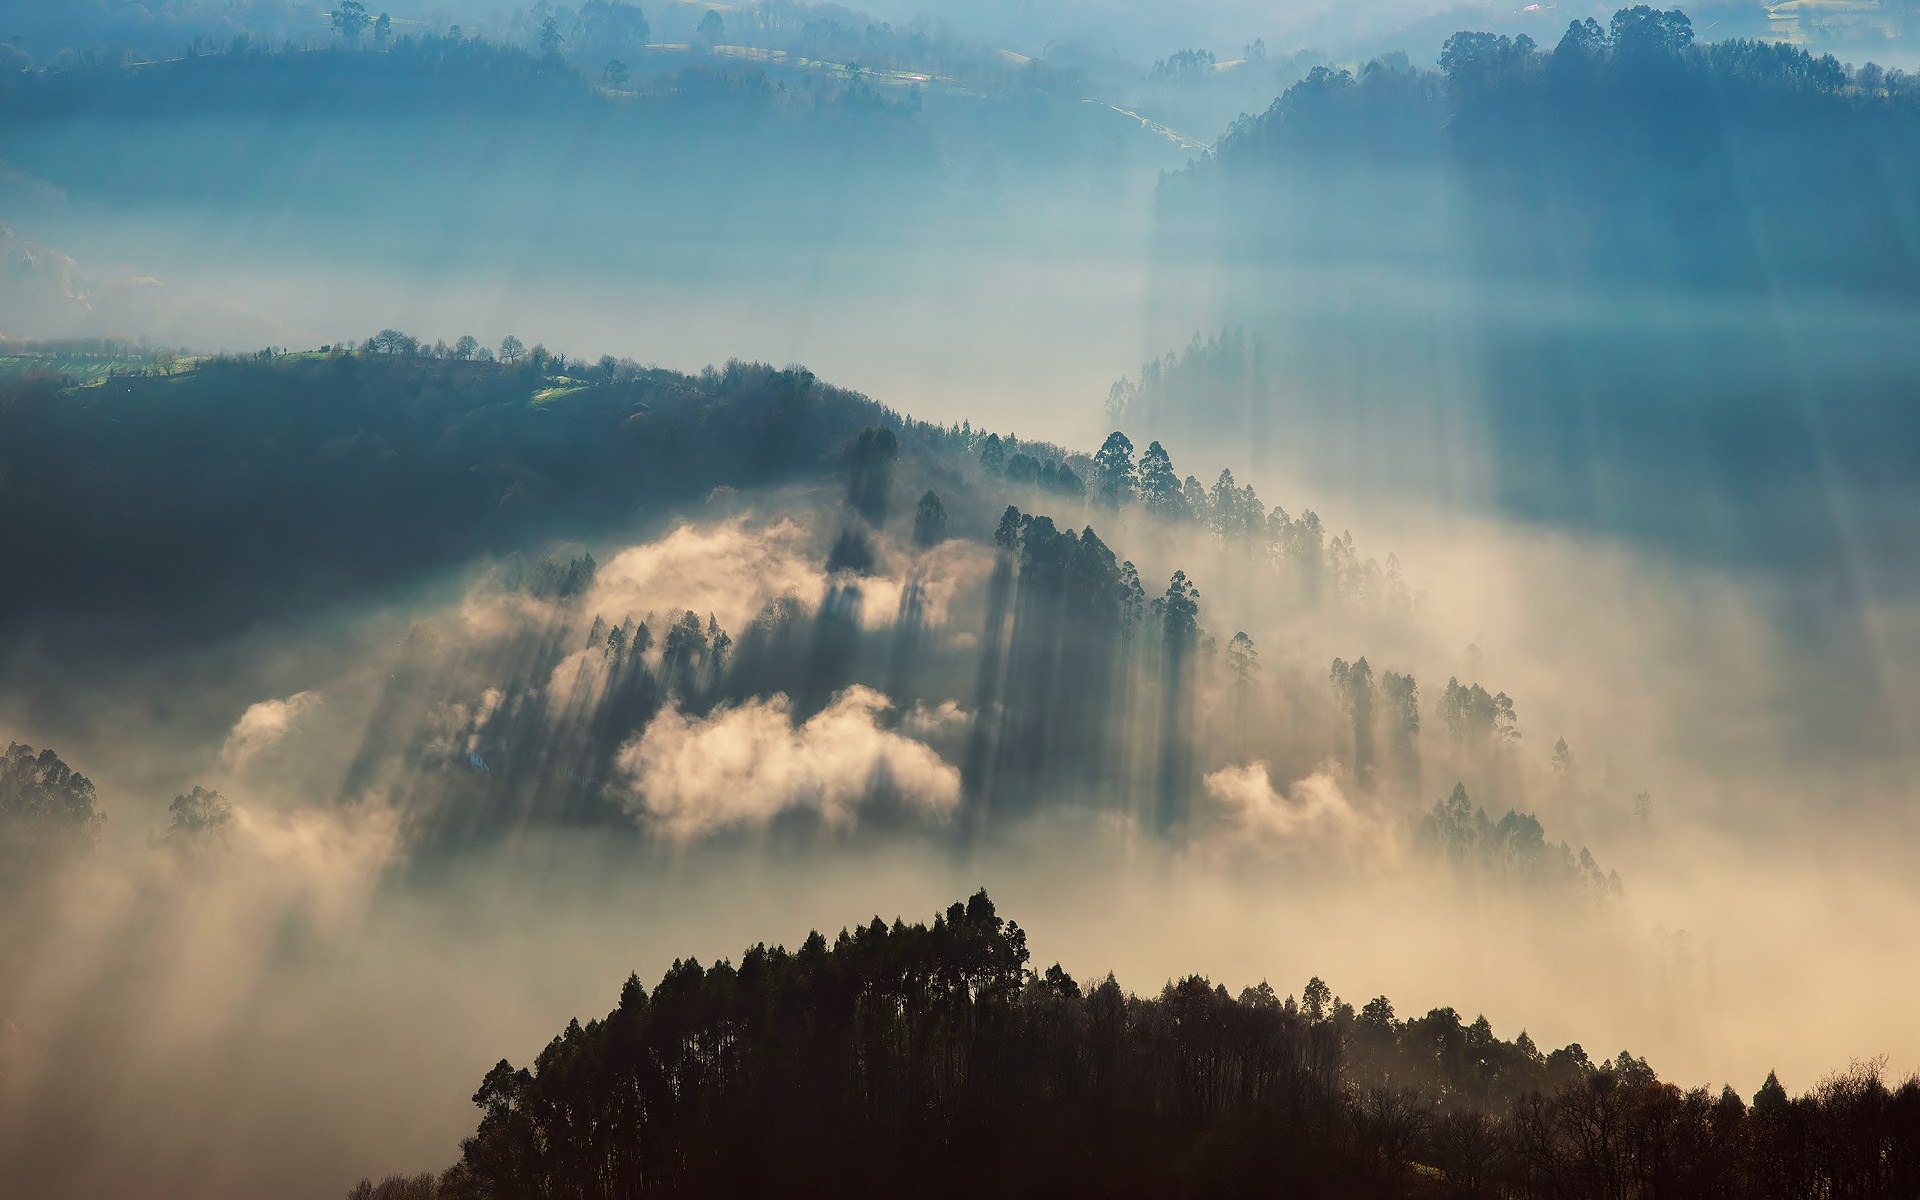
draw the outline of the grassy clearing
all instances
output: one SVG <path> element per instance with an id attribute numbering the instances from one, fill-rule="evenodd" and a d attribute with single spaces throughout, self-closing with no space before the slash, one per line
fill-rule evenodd
<path id="1" fill-rule="evenodd" d="M 82 386 L 96 386 L 119 374 L 175 375 L 192 371 L 202 358 L 162 355 L 131 349 L 124 353 L 92 351 L 46 350 L 0 352 L 0 376 L 13 376 L 42 372 L 66 376 Z"/>

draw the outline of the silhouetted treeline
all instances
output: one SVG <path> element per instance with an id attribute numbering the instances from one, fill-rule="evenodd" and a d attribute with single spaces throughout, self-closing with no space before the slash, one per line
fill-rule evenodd
<path id="1" fill-rule="evenodd" d="M 1251 252 L 1279 247 L 1326 262 L 1387 252 L 1418 262 L 1457 253 L 1484 275 L 1565 285 L 1572 280 L 1763 290 L 1842 289 L 1913 295 L 1920 255 L 1907 231 L 1920 199 L 1920 80 L 1870 64 L 1851 74 L 1836 60 L 1793 47 L 1736 40 L 1700 45 L 1687 15 L 1642 6 L 1617 11 L 1607 28 L 1590 18 L 1574 22 L 1556 47 L 1535 46 L 1531 38 L 1462 31 L 1446 41 L 1437 73 L 1378 59 L 1358 72 L 1318 68 L 1259 116 L 1240 120 L 1219 145 L 1213 161 L 1171 182 L 1162 199 L 1170 216 L 1232 194 L 1236 244 Z M 1440 169 L 1460 192 L 1451 198 L 1408 172 Z M 1278 220 L 1255 197 L 1283 195 L 1289 219 Z"/>
<path id="2" fill-rule="evenodd" d="M 248 617 L 281 615 L 495 553 L 618 527 L 669 503 L 699 499 L 718 486 L 759 486 L 830 469 L 857 430 L 894 418 L 872 400 L 821 384 L 806 372 L 739 363 L 695 377 L 657 369 L 612 371 L 532 354 L 512 365 L 453 359 L 338 353 L 214 359 L 176 376 L 122 376 L 86 388 L 46 375 L 0 379 L 0 554 L 9 564 L 9 584 L 0 595 L 0 628 L 36 619 L 112 615 L 120 635 L 144 638 L 218 631 Z"/>
<path id="3" fill-rule="evenodd" d="M 1848 1197 L 1881 1200 L 1920 1195 L 1920 1079 L 1888 1085 L 1876 1064 L 1854 1065 L 1793 1099 L 1770 1073 L 1750 1104 L 1730 1087 L 1682 1089 L 1627 1052 L 1596 1062 L 1576 1043 L 1544 1054 L 1524 1032 L 1509 1041 L 1448 1007 L 1401 1019 L 1384 996 L 1355 1009 L 1317 978 L 1284 999 L 1264 982 L 1239 992 L 1191 975 L 1146 998 L 1126 993 L 1112 977 L 1085 989 L 1058 966 L 1034 971 L 1024 929 L 1002 918 L 983 891 L 925 924 L 875 920 L 829 941 L 816 931 L 796 952 L 756 945 L 735 962 L 676 961 L 651 992 L 633 976 L 605 1019 L 571 1023 L 524 1069 L 501 1060 L 474 1094 L 480 1125 L 445 1174 L 360 1184 L 353 1200 L 798 1195 L 1500 1197 L 1534 1200 Z"/>

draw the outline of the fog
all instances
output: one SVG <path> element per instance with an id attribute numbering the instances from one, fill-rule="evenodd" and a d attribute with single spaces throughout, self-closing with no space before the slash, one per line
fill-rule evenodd
<path id="1" fill-rule="evenodd" d="M 1914 799 L 1920 761 L 1920 485 L 1917 100 L 1904 10 L 1785 31 L 1806 53 L 1729 41 L 1768 33 L 1765 10 L 1727 4 L 1562 32 L 1578 14 L 1408 3 L 755 6 L 654 5 L 616 37 L 609 8 L 540 12 L 479 0 L 394 8 L 390 31 L 335 35 L 317 6 L 1 4 L 0 175 L 0 736 L 84 774 L 93 792 L 10 750 L 0 789 L 0 1175 L 37 1196 L 316 1196 L 460 1161 L 483 1077 L 622 1002 L 622 982 L 894 917 L 921 921 L 984 886 L 1044 963 L 1147 996 L 1188 975 L 1295 996 L 1316 976 L 1348 1002 L 1486 1015 L 1498 1037 L 1642 1056 L 1668 1081 L 1752 1094 L 1771 1070 L 1796 1094 L 1857 1060 L 1918 1071 Z"/>
<path id="2" fill-rule="evenodd" d="M 1885 636 L 1878 685 L 1801 658 L 1763 592 L 1717 572 L 1676 568 L 1623 548 L 1482 524 L 1425 533 L 1406 561 L 1423 601 L 1409 625 L 1273 611 L 1255 586 L 1208 590 L 1203 621 L 1255 632 L 1272 690 L 1320 689 L 1327 645 L 1366 636 L 1387 662 L 1433 679 L 1458 668 L 1469 639 L 1521 709 L 1524 736 L 1512 765 L 1550 834 L 1591 846 L 1626 881 L 1622 898 L 1596 905 L 1459 874 L 1418 848 L 1412 819 L 1452 782 L 1432 763 L 1424 792 L 1361 784 L 1337 755 L 1296 769 L 1267 763 L 1314 752 L 1301 721 L 1261 737 L 1258 761 L 1211 760 L 1189 834 L 1170 844 L 1114 810 L 1048 807 L 967 848 L 953 837 L 960 771 L 937 756 L 938 718 L 886 728 L 886 697 L 856 685 L 801 721 L 781 696 L 690 718 L 666 708 L 619 755 L 647 842 L 528 826 L 470 851 L 409 852 L 403 779 L 339 802 L 343 765 L 364 751 L 405 620 L 485 625 L 504 619 L 489 580 L 445 610 L 373 610 L 269 632 L 95 680 L 9 688 L 9 736 L 59 747 L 98 781 L 110 818 L 98 855 L 37 900 L 12 1013 L 7 1158 L 44 1195 L 113 1194 L 137 1177 L 143 1194 L 339 1194 L 355 1177 L 442 1163 L 472 1119 L 464 1097 L 494 1057 L 528 1055 L 570 1017 L 601 1011 L 628 970 L 647 976 L 687 953 L 709 960 L 881 914 L 922 912 L 983 884 L 1032 931 L 1038 955 L 1145 990 L 1186 971 L 1292 991 L 1314 973 L 1356 1001 L 1384 993 L 1409 1012 L 1449 1003 L 1548 1045 L 1629 1046 L 1676 1079 L 1751 1087 L 1770 1069 L 1796 1088 L 1855 1056 L 1918 1063 L 1899 951 L 1920 907 L 1901 849 L 1911 837 L 1913 608 L 1872 614 Z M 731 619 L 764 596 L 827 585 L 794 551 L 806 515 L 700 521 L 627 550 L 608 544 L 594 602 L 660 608 L 732 597 Z M 151 843 L 166 821 L 162 798 L 202 782 L 234 798 L 237 819 L 225 847 L 200 861 Z M 1544 760 L 1556 735 L 1578 747 L 1579 779 L 1551 779 Z M 980 621 L 976 590 L 942 622 L 961 637 Z M 972 554 L 946 564 L 964 594 L 989 567 Z M 1187 559 L 1197 579 L 1219 578 L 1229 562 L 1204 551 Z M 875 768 L 899 798 L 871 811 Z M 817 806 L 817 821 L 782 824 L 793 806 Z M 1629 809 L 1641 789 L 1655 797 L 1650 819 Z M 805 515 L 792 496 L 767 507 Z"/>

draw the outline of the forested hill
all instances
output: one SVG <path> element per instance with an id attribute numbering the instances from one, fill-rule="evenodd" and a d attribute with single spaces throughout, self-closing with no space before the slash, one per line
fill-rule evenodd
<path id="1" fill-rule="evenodd" d="M 193 636 L 264 616 L 286 616 L 470 560 L 615 528 L 674 503 L 700 500 L 715 488 L 773 484 L 827 471 L 858 430 L 897 418 L 864 396 L 820 383 L 804 370 L 735 363 L 694 376 L 612 360 L 578 364 L 537 348 L 508 363 L 478 360 L 463 346 L 439 358 L 397 339 L 390 353 L 361 351 L 220 358 L 114 376 L 87 387 L 62 374 L 36 373 L 0 379 L 0 559 L 8 564 L 9 585 L 0 591 L 0 628 L 55 617 L 71 623 L 109 617 L 114 637 Z"/>
<path id="2" fill-rule="evenodd" d="M 1572 281 L 1763 290 L 1859 290 L 1913 297 L 1920 254 L 1911 223 L 1920 195 L 1920 79 L 1870 63 L 1856 69 L 1788 45 L 1734 40 L 1703 44 L 1685 12 L 1639 6 L 1617 11 L 1607 28 L 1591 18 L 1573 22 L 1556 46 L 1537 46 L 1531 38 L 1462 31 L 1444 43 L 1437 72 L 1414 68 L 1403 54 L 1375 60 L 1357 71 L 1317 69 L 1260 115 L 1236 122 L 1211 159 L 1168 181 L 1161 202 L 1174 229 L 1226 211 L 1236 252 L 1306 254 L 1328 262 L 1396 255 L 1413 262 L 1458 256 L 1487 276 L 1563 286 Z M 1284 193 L 1289 220 L 1272 219 L 1274 189 Z"/>
<path id="3" fill-rule="evenodd" d="M 1545 1054 L 1523 1030 L 1509 1041 L 1450 1007 L 1400 1018 L 1384 995 L 1355 1008 L 1314 977 L 1296 1000 L 1260 982 L 1237 995 L 1199 975 L 1168 982 L 1155 997 L 1128 995 L 1112 977 L 1086 988 L 1057 966 L 1034 971 L 1026 933 L 980 892 L 926 924 L 874 921 L 829 941 L 815 931 L 796 953 L 757 944 L 735 962 L 676 961 L 652 992 L 630 977 L 605 1019 L 570 1024 L 523 1070 L 502 1059 L 473 1095 L 482 1117 L 459 1162 L 442 1175 L 361 1183 L 352 1200 L 464 1200 L 468 1197 L 756 1196 L 1176 1196 L 1682 1198 L 1904 1197 L 1920 1194 L 1920 1079 L 1888 1086 L 1875 1066 L 1855 1066 L 1796 1099 L 1770 1073 L 1748 1103 L 1733 1087 L 1681 1089 L 1627 1051 L 1596 1061 L 1577 1043 Z"/>

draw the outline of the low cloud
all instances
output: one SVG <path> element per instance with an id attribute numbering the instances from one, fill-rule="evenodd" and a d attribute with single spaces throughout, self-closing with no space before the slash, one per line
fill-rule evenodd
<path id="1" fill-rule="evenodd" d="M 789 517 L 762 524 L 745 515 L 723 521 L 680 525 L 658 540 L 620 550 L 601 566 L 584 607 L 612 622 L 654 614 L 667 619 L 687 610 L 716 617 L 722 626 L 738 634 L 766 604 L 786 594 L 815 601 L 826 593 L 829 582 L 822 551 L 809 529 Z M 930 550 L 913 552 L 909 575 L 842 576 L 837 582 L 858 592 L 857 621 L 865 629 L 885 628 L 896 621 L 907 587 L 915 586 L 922 620 L 931 627 L 945 626 L 960 588 L 991 568 L 992 550 L 954 539 Z M 883 546 L 882 563 L 906 562 L 907 552 Z"/>
<path id="2" fill-rule="evenodd" d="M 1354 806 L 1334 773 L 1323 769 L 1292 783 L 1283 794 L 1274 785 L 1265 761 L 1211 771 L 1203 779 L 1215 821 L 1234 848 L 1331 853 L 1358 862 L 1392 862 L 1397 845 L 1392 826 Z"/>
<path id="3" fill-rule="evenodd" d="M 665 614 L 691 610 L 704 616 L 713 613 L 725 628 L 740 630 L 764 605 L 782 595 L 819 596 L 825 589 L 826 577 L 811 550 L 807 532 L 792 519 L 753 529 L 744 518 L 716 524 L 680 526 L 659 540 L 620 551 L 600 568 L 586 607 L 613 622 L 654 612 Z"/>
<path id="4" fill-rule="evenodd" d="M 70 323 L 86 319 L 92 312 L 91 287 L 77 262 L 70 256 L 17 235 L 11 228 L 0 222 L 0 279 L 7 285 L 0 289 L 0 325 L 28 336 L 43 336 L 60 328 L 63 322 Z"/>
<path id="5" fill-rule="evenodd" d="M 278 901 L 288 909 L 299 907 L 322 929 L 345 930 L 361 917 L 380 876 L 400 851 L 400 815 L 387 804 L 371 801 L 350 809 L 329 811 L 312 807 L 283 812 L 240 803 L 234 810 L 234 844 L 247 866 L 273 880 Z"/>
<path id="6" fill-rule="evenodd" d="M 445 702 L 435 706 L 428 718 L 429 737 L 427 745 L 433 753 L 445 756 L 462 757 L 479 754 L 482 733 L 499 713 L 505 699 L 505 692 L 498 687 L 488 687 L 471 703 Z"/>
<path id="7" fill-rule="evenodd" d="M 298 720 L 322 702 L 322 696 L 316 691 L 302 691 L 286 698 L 263 701 L 250 706 L 228 734 L 221 752 L 223 761 L 231 768 L 243 768 L 256 756 L 278 743 L 293 727 Z"/>
<path id="8" fill-rule="evenodd" d="M 690 719 L 672 708 L 659 714 L 638 739 L 622 750 L 619 761 L 635 789 L 637 815 L 667 838 L 683 843 L 722 831 L 760 826 L 785 813 L 810 812 L 832 829 L 851 827 L 861 806 L 883 786 L 902 806 L 943 818 L 959 803 L 960 773 L 922 743 L 882 727 L 880 718 L 890 705 L 885 695 L 861 686 L 840 693 L 829 707 L 798 726 L 792 722 L 791 702 L 784 695 L 720 711 L 705 719 Z"/>

